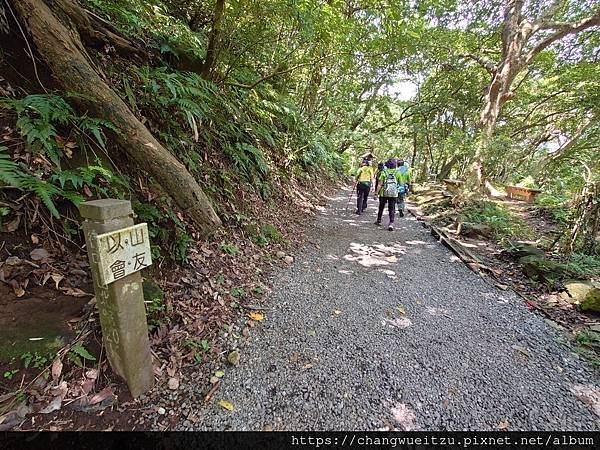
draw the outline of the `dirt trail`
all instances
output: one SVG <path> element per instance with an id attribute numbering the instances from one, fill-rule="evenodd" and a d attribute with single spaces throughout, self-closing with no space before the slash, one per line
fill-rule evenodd
<path id="1" fill-rule="evenodd" d="M 179 429 L 238 430 L 398 429 L 403 430 L 553 430 L 596 430 L 600 424 L 589 403 L 599 398 L 594 370 L 567 346 L 565 337 L 512 293 L 500 291 L 469 270 L 412 217 L 398 219 L 394 233 L 374 226 L 374 201 L 362 217 L 344 211 L 348 191 L 340 192 L 318 219 L 312 244 L 300 252 L 292 265 L 273 276 L 273 291 L 263 324 L 252 332 L 249 344 L 240 345 L 241 364 L 227 370 L 211 406 L 190 405 L 201 420 L 180 422 Z M 181 387 L 187 395 L 202 396 L 191 382 Z M 231 401 L 235 409 L 230 412 L 217 405 L 219 400 Z"/>

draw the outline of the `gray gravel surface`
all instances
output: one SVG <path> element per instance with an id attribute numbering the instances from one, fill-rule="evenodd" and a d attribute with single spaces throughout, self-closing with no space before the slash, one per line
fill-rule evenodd
<path id="1" fill-rule="evenodd" d="M 294 263 L 273 275 L 273 289 L 263 323 L 252 330 L 246 345 L 232 339 L 230 346 L 241 349 L 241 365 L 228 368 L 211 405 L 190 405 L 199 420 L 178 425 L 182 429 L 223 430 L 337 430 L 341 429 L 456 430 L 598 430 L 599 422 L 591 404 L 597 378 L 592 368 L 571 351 L 564 334 L 531 310 L 514 293 L 501 291 L 480 278 L 431 237 L 427 229 L 412 217 L 398 218 L 395 232 L 374 226 L 374 201 L 362 217 L 344 211 L 348 192 L 343 190 L 319 216 L 311 243 L 297 254 Z M 235 409 L 229 413 L 217 404 L 220 399 L 230 401 Z M 195 385 L 184 386 L 191 393 Z"/>

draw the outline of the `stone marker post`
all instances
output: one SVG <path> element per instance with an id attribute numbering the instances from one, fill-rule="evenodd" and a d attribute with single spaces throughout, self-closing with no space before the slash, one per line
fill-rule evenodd
<path id="1" fill-rule="evenodd" d="M 137 397 L 152 388 L 154 380 L 142 286 L 142 278 L 139 270 L 150 264 L 149 241 L 146 224 L 134 226 L 133 213 L 130 201 L 111 199 L 103 199 L 80 203 L 79 210 L 84 220 L 83 227 L 92 275 L 104 342 L 109 362 L 114 371 L 125 380 L 133 397 Z"/>

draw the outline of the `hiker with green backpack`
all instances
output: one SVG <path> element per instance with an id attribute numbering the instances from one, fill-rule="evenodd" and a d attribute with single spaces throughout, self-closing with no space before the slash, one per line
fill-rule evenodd
<path id="1" fill-rule="evenodd" d="M 408 166 L 403 159 L 397 159 L 397 171 L 400 173 L 401 177 L 398 187 L 397 207 L 399 216 L 402 217 L 404 216 L 405 203 L 405 197 L 409 192 L 411 187 L 412 179 L 412 171 Z"/>
<path id="2" fill-rule="evenodd" d="M 386 204 L 388 205 L 389 221 L 388 230 L 393 231 L 393 226 L 395 217 L 395 213 L 399 187 L 403 179 L 401 174 L 397 169 L 397 164 L 396 159 L 390 159 L 385 163 L 385 167 L 379 173 L 376 183 L 376 191 L 379 197 L 379 206 L 377 220 L 374 225 L 381 226 L 382 217 Z"/>

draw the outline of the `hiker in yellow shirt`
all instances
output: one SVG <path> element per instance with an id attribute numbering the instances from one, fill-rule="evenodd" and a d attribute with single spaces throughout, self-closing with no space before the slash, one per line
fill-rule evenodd
<path id="1" fill-rule="evenodd" d="M 357 191 L 357 207 L 356 214 L 361 215 L 364 210 L 366 210 L 368 197 L 371 187 L 374 174 L 369 162 L 367 159 L 362 161 L 361 166 L 356 173 Z"/>

